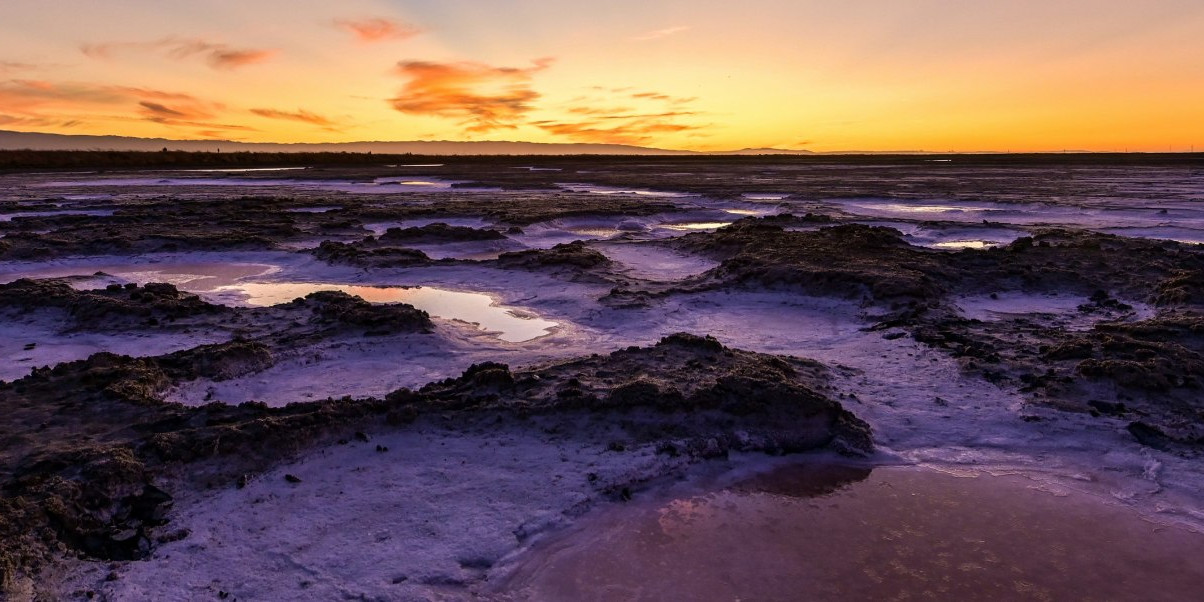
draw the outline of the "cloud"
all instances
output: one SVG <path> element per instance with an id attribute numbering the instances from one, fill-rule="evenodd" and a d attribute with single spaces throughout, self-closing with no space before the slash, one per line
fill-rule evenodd
<path id="1" fill-rule="evenodd" d="M 539 59 L 528 68 L 498 67 L 472 62 L 442 63 L 423 61 L 404 61 L 397 64 L 396 73 L 409 79 L 398 95 L 389 101 L 393 108 L 401 113 L 459 119 L 466 132 L 485 132 L 506 128 L 514 128 L 532 109 L 532 103 L 541 96 L 531 86 L 533 75 L 549 67 L 553 59 Z"/>
<path id="2" fill-rule="evenodd" d="M 614 125 L 599 121 L 575 122 L 555 122 L 549 121 L 532 123 L 538 127 L 552 134 L 566 137 L 577 141 L 620 144 L 642 144 L 652 139 L 655 135 L 677 133 L 700 129 L 696 126 L 656 119 L 640 119 Z"/>
<path id="3" fill-rule="evenodd" d="M 38 80 L 11 80 L 0 84 L 0 104 L 10 114 L 30 115 L 43 110 L 50 111 L 82 105 L 116 105 L 129 98 L 119 90 L 111 87 L 69 83 L 55 83 Z"/>
<path id="4" fill-rule="evenodd" d="M 687 104 L 697 100 L 697 97 L 678 97 L 656 92 L 636 92 L 629 95 L 634 99 L 661 101 L 679 105 L 683 104 Z"/>
<path id="5" fill-rule="evenodd" d="M 68 127 L 79 124 L 81 120 L 132 121 L 148 121 L 172 127 L 238 130 L 249 129 L 245 126 L 213 122 L 226 109 L 225 105 L 198 98 L 189 94 L 138 87 L 100 85 L 69 82 L 53 82 L 38 80 L 11 80 L 0 84 L 0 106 L 4 107 L 3 123 L 36 127 Z"/>
<path id="6" fill-rule="evenodd" d="M 227 50 L 210 50 L 206 59 L 210 66 L 216 69 L 225 69 L 229 70 L 248 65 L 264 62 L 275 56 L 276 50 L 250 49 L 238 50 L 231 49 Z"/>
<path id="7" fill-rule="evenodd" d="M 295 112 L 282 111 L 273 109 L 254 108 L 249 111 L 254 114 L 265 118 L 296 121 L 307 123 L 329 129 L 335 125 L 333 121 L 323 116 L 303 110 L 299 110 Z"/>
<path id="8" fill-rule="evenodd" d="M 352 34 L 361 42 L 376 42 L 390 40 L 404 40 L 415 36 L 425 31 L 420 27 L 404 22 L 379 17 L 354 20 L 335 20 L 334 25 Z"/>
<path id="9" fill-rule="evenodd" d="M 81 121 L 73 119 L 57 119 L 45 117 L 24 117 L 2 114 L 0 114 L 0 127 L 46 127 L 69 128 L 80 124 Z"/>
<path id="10" fill-rule="evenodd" d="M 646 41 L 659 39 L 674 35 L 692 29 L 688 26 L 673 26 L 662 29 L 650 31 L 632 38 L 633 41 Z"/>
<path id="11" fill-rule="evenodd" d="M 611 97 L 587 99 L 562 109 L 575 119 L 541 120 L 530 124 L 552 134 L 583 142 L 626 144 L 644 144 L 661 135 L 684 133 L 695 133 L 704 128 L 691 120 L 699 115 L 697 111 L 687 110 L 684 106 L 696 99 L 676 97 L 656 92 L 632 92 L 630 88 L 610 88 L 594 87 L 593 89 L 620 96 L 625 99 L 623 107 L 608 103 Z M 639 105 L 638 109 L 624 105 L 628 103 Z"/>
<path id="12" fill-rule="evenodd" d="M 12 61 L 0 61 L 0 74 L 15 73 L 15 72 L 32 70 L 38 67 L 35 64 Z"/>
<path id="13" fill-rule="evenodd" d="M 167 124 L 174 124 L 184 122 L 190 123 L 212 119 L 216 116 L 198 103 L 178 104 L 170 106 L 157 102 L 145 100 L 138 101 L 140 114 L 147 120 Z"/>
<path id="14" fill-rule="evenodd" d="M 198 57 L 203 58 L 208 65 L 215 69 L 229 70 L 266 61 L 275 55 L 278 51 L 270 49 L 257 49 L 235 48 L 226 44 L 198 39 L 169 37 L 148 42 L 116 42 L 81 45 L 81 51 L 87 56 L 97 59 L 108 59 L 117 54 L 132 52 L 159 52 L 173 59 L 182 60 Z"/>

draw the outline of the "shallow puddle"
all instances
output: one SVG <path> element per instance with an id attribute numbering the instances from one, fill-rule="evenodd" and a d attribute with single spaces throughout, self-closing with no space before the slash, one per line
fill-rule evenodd
<path id="1" fill-rule="evenodd" d="M 963 297 L 955 301 L 958 307 L 967 318 L 988 322 L 1021 318 L 1046 318 L 1054 320 L 1059 326 L 1074 330 L 1088 329 L 1100 320 L 1127 319 L 1145 319 L 1153 316 L 1155 312 L 1149 306 L 1130 301 L 1131 309 L 1110 309 L 1106 311 L 1091 311 L 1091 302 L 1089 298 L 1067 294 L 1038 294 L 1019 292 L 1004 292 L 991 295 L 982 295 Z"/>
<path id="2" fill-rule="evenodd" d="M 210 169 L 198 169 L 178 170 L 181 172 L 206 173 L 241 173 L 264 172 L 299 171 L 310 169 L 309 167 L 267 167 L 263 168 L 232 168 Z"/>
<path id="3" fill-rule="evenodd" d="M 435 178 L 418 179 L 389 177 L 375 179 L 371 181 L 278 179 L 231 176 L 229 177 L 168 177 L 162 178 L 126 177 L 84 178 L 35 183 L 30 187 L 39 188 L 105 187 L 127 187 L 131 188 L 148 187 L 210 186 L 215 187 L 275 187 L 294 188 L 300 190 L 317 190 L 367 194 L 386 194 L 400 192 L 434 190 L 450 190 L 454 182 Z"/>
<path id="4" fill-rule="evenodd" d="M 703 257 L 688 255 L 660 247 L 643 244 L 598 244 L 593 247 L 613 261 L 617 261 L 625 266 L 629 275 L 654 280 L 675 280 L 703 273 L 720 265 L 716 261 Z"/>
<path id="5" fill-rule="evenodd" d="M 53 211 L 29 212 L 18 212 L 14 213 L 0 214 L 0 221 L 11 221 L 15 218 L 24 218 L 28 217 L 37 218 L 64 216 L 83 216 L 106 217 L 114 215 L 115 210 L 57 210 Z"/>
<path id="6" fill-rule="evenodd" d="M 382 222 L 364 223 L 362 227 L 377 236 L 383 235 L 390 228 L 404 229 L 409 228 L 418 228 L 439 223 L 454 227 L 485 228 L 495 225 L 493 223 L 480 218 L 432 217 L 434 218 L 422 218 Z"/>
<path id="7" fill-rule="evenodd" d="M 611 195 L 631 195 L 652 197 L 673 198 L 698 196 L 692 193 L 661 191 L 657 191 L 645 189 L 624 188 L 587 184 L 577 184 L 557 184 L 562 188 L 571 192 L 581 192 L 594 194 Z"/>
<path id="8" fill-rule="evenodd" d="M 499 305 L 487 294 L 455 291 L 431 287 L 372 286 L 321 283 L 283 283 L 246 282 L 215 289 L 213 298 L 227 302 L 238 301 L 255 306 L 270 306 L 285 303 L 318 291 L 341 291 L 373 303 L 407 303 L 436 317 L 477 324 L 481 330 L 498 333 L 498 339 L 509 342 L 523 342 L 550 334 L 559 324 L 513 308 Z"/>
<path id="9" fill-rule="evenodd" d="M 325 213 L 343 209 L 339 206 L 323 206 L 319 207 L 302 207 L 285 209 L 285 212 L 292 213 Z"/>
<path id="10" fill-rule="evenodd" d="M 658 227 L 676 231 L 700 231 L 713 230 L 731 225 L 734 222 L 693 222 L 669 224 L 663 224 Z"/>
<path id="11" fill-rule="evenodd" d="M 933 248 L 951 250 L 976 249 L 984 249 L 999 246 L 997 242 L 982 240 L 954 240 L 934 243 L 930 245 Z"/>
<path id="12" fill-rule="evenodd" d="M 522 600 L 984 600 L 1195 600 L 1204 585 L 1204 565 L 1196 559 L 1204 543 L 1202 534 L 1147 521 L 1130 510 L 1072 490 L 1048 491 L 1019 475 L 959 477 L 918 467 L 865 468 L 834 465 L 791 465 L 709 493 L 635 502 L 606 509 L 581 521 L 571 533 L 537 547 L 520 563 L 506 588 Z"/>

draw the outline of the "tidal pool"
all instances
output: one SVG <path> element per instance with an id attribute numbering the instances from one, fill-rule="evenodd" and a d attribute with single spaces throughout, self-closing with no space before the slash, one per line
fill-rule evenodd
<path id="1" fill-rule="evenodd" d="M 956 240 L 954 241 L 947 241 L 934 243 L 930 245 L 933 248 L 951 250 L 976 249 L 984 249 L 999 246 L 1000 243 L 983 240 Z"/>
<path id="2" fill-rule="evenodd" d="M 1021 476 L 958 476 L 916 467 L 875 468 L 821 464 L 787 466 L 712 492 L 633 502 L 597 512 L 564 536 L 537 546 L 517 567 L 504 588 L 521 600 L 944 600 L 1195 600 L 1204 586 L 1204 566 L 1198 559 L 1204 536 L 1187 528 L 1153 523 L 1133 511 L 1080 492 L 1041 484 Z"/>
<path id="3" fill-rule="evenodd" d="M 676 231 L 699 231 L 712 230 L 728 226 L 734 222 L 695 222 L 668 224 L 663 224 L 659 227 Z"/>
<path id="4" fill-rule="evenodd" d="M 317 291 L 341 291 L 373 303 L 407 303 L 436 317 L 476 324 L 483 331 L 496 332 L 499 339 L 509 342 L 524 342 L 550 334 L 559 324 L 515 308 L 499 305 L 487 294 L 456 291 L 432 287 L 373 286 L 323 283 L 259 282 L 243 282 L 215 289 L 211 297 L 226 302 L 238 301 L 257 306 L 269 306 L 285 303 Z"/>

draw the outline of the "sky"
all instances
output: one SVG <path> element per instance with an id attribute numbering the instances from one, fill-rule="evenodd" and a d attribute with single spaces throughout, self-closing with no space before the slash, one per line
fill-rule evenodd
<path id="1" fill-rule="evenodd" d="M 586 3 L 557 0 L 343 0 L 336 2 L 265 0 L 4 0 L 0 27 L 0 130 L 268 142 L 334 142 L 376 140 L 498 140 L 610 143 L 708 151 L 767 147 L 800 150 L 1055 151 L 1181 151 L 1204 146 L 1204 3 L 1199 0 L 748 0 L 614 0 Z"/>

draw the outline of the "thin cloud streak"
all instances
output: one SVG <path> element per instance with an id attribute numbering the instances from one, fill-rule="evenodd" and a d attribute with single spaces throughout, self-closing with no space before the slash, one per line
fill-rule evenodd
<path id="1" fill-rule="evenodd" d="M 236 48 L 224 43 L 214 42 L 198 39 L 169 37 L 149 42 L 114 42 L 82 45 L 80 49 L 83 54 L 94 59 L 110 59 L 119 54 L 141 51 L 158 52 L 177 60 L 184 60 L 199 56 L 212 68 L 222 70 L 230 70 L 268 60 L 277 54 L 277 50 L 269 49 Z"/>
<path id="2" fill-rule="evenodd" d="M 329 129 L 335 125 L 333 121 L 323 116 L 304 110 L 300 110 L 293 112 L 272 109 L 254 108 L 250 112 L 263 118 L 295 121 L 307 123 Z"/>
<path id="3" fill-rule="evenodd" d="M 30 127 L 72 127 L 86 121 L 136 121 L 151 122 L 170 127 L 236 130 L 249 130 L 246 126 L 213 122 L 227 108 L 222 104 L 201 99 L 189 94 L 147 88 L 54 82 L 35 80 L 11 80 L 0 84 L 0 105 L 5 109 L 0 124 Z"/>
<path id="4" fill-rule="evenodd" d="M 567 114 L 580 117 L 580 120 L 539 120 L 530 124 L 550 134 L 581 142 L 627 144 L 646 144 L 658 136 L 673 134 L 700 134 L 704 127 L 688 121 L 701 114 L 697 111 L 687 110 L 683 107 L 697 99 L 676 97 L 666 94 L 651 91 L 633 92 L 631 88 L 607 88 L 595 86 L 593 89 L 618 95 L 642 108 L 604 104 L 612 98 L 578 99 L 578 103 L 561 109 Z"/>
<path id="5" fill-rule="evenodd" d="M 690 30 L 690 26 L 675 26 L 647 32 L 643 34 L 630 38 L 634 41 L 647 41 L 661 39 L 667 37 Z"/>
<path id="6" fill-rule="evenodd" d="M 423 33 L 424 29 L 415 25 L 395 20 L 377 17 L 354 20 L 343 19 L 335 20 L 333 25 L 350 33 L 361 42 L 370 43 L 391 40 L 405 40 Z"/>

